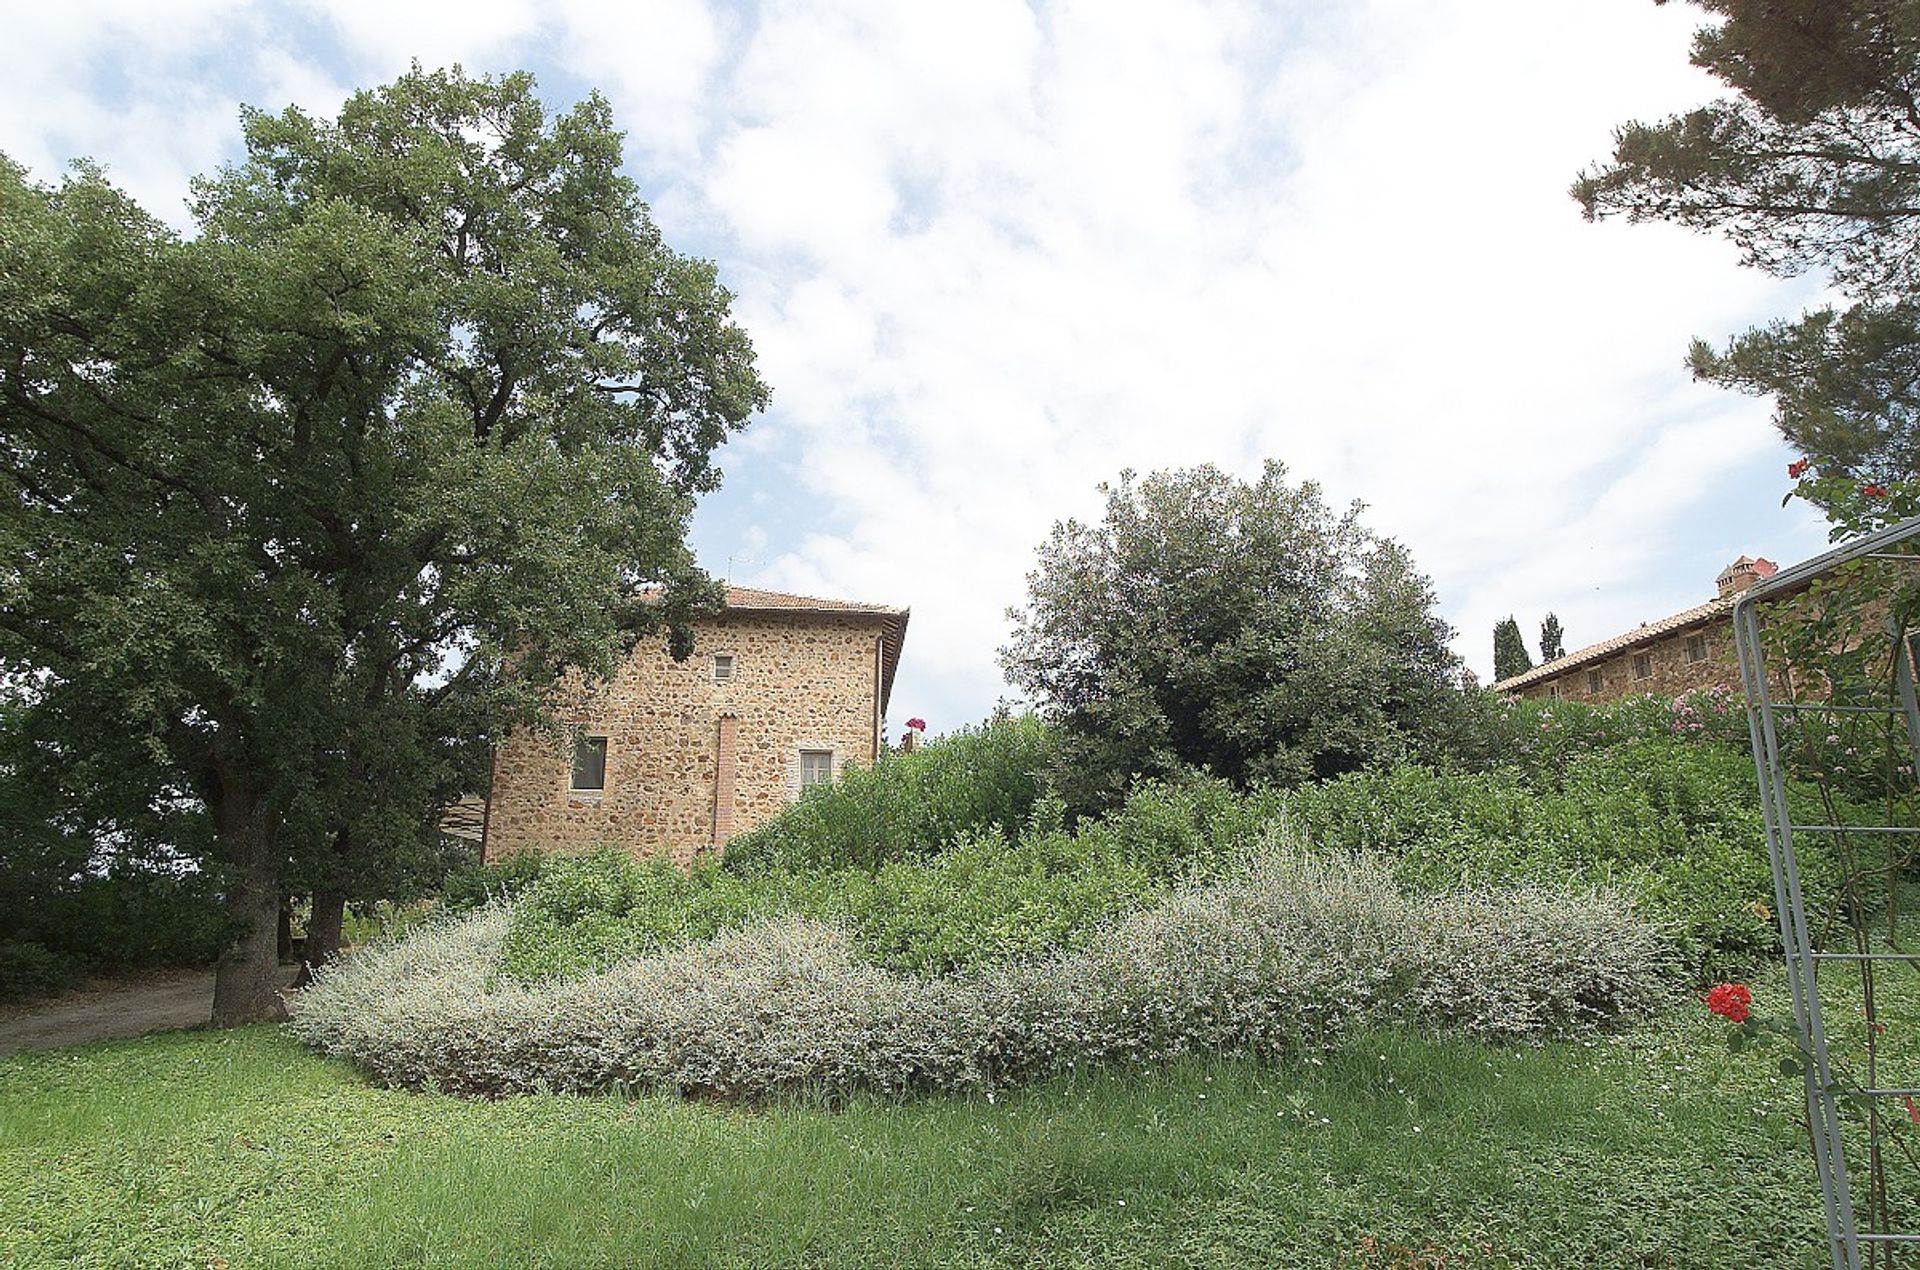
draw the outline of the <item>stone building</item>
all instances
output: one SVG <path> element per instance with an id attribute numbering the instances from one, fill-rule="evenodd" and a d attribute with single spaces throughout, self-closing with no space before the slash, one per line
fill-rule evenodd
<path id="1" fill-rule="evenodd" d="M 570 720 L 581 739 L 569 755 L 548 736 L 522 732 L 509 736 L 496 750 L 482 828 L 483 853 L 490 860 L 520 850 L 576 852 L 610 844 L 684 863 L 765 820 L 815 782 L 831 780 L 850 764 L 871 764 L 883 742 L 884 719 L 909 617 L 908 610 L 730 586 L 722 614 L 696 623 L 694 654 L 678 663 L 668 654 L 664 636 L 638 647 L 628 663 Z"/>
<path id="2" fill-rule="evenodd" d="M 1718 596 L 1707 602 L 1576 651 L 1494 684 L 1494 690 L 1526 697 L 1601 702 L 1633 694 L 1653 692 L 1667 697 L 1700 688 L 1739 685 L 1731 614 L 1735 601 L 1748 587 L 1778 571 L 1772 562 L 1743 555 L 1717 576 Z"/>

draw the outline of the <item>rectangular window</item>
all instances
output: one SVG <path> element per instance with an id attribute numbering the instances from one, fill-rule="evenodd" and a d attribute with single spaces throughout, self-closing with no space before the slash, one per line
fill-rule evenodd
<path id="1" fill-rule="evenodd" d="M 1688 637 L 1685 647 L 1685 658 L 1688 663 L 1705 662 L 1708 657 L 1707 637 L 1703 634 L 1696 634 Z"/>
<path id="2" fill-rule="evenodd" d="M 832 752 L 828 750 L 801 750 L 800 755 L 800 764 L 801 786 L 803 790 L 817 784 L 826 783 L 832 781 Z"/>
<path id="3" fill-rule="evenodd" d="M 1650 677 L 1653 671 L 1652 655 L 1648 653 L 1635 654 L 1632 660 L 1632 670 L 1634 679 L 1642 679 Z"/>
<path id="4" fill-rule="evenodd" d="M 571 790 L 578 792 L 602 792 L 605 787 L 605 772 L 608 741 L 606 737 L 586 737 L 579 741 L 574 752 L 571 781 Z"/>
<path id="5" fill-rule="evenodd" d="M 1561 699 L 1561 686 L 1557 681 L 1548 686 L 1547 694 L 1550 699 L 1557 701 Z"/>
<path id="6" fill-rule="evenodd" d="M 1604 676 L 1601 670 L 1595 669 L 1587 672 L 1587 689 L 1589 693 L 1596 695 L 1602 691 L 1604 686 Z"/>
<path id="7" fill-rule="evenodd" d="M 713 679 L 716 684 L 730 682 L 734 675 L 734 657 L 729 654 L 716 654 L 713 658 Z"/>

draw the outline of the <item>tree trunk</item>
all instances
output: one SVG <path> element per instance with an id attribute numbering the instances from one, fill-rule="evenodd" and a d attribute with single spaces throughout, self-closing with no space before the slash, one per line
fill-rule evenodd
<path id="1" fill-rule="evenodd" d="M 234 869 L 224 908 L 238 934 L 218 962 L 211 1023 L 224 1028 L 285 1016 L 284 1005 L 279 996 L 278 936 L 281 899 L 277 865 L 277 819 L 249 789 L 246 780 L 222 780 L 219 804 L 213 808 L 217 829 Z"/>
<path id="2" fill-rule="evenodd" d="M 313 972 L 336 959 L 340 952 L 346 897 L 343 891 L 316 889 L 313 894 L 301 969 L 294 982 L 294 988 L 304 987 L 311 979 Z"/>
<path id="3" fill-rule="evenodd" d="M 276 939 L 277 959 L 284 964 L 292 958 L 292 904 L 290 899 L 283 897 L 280 904 Z"/>

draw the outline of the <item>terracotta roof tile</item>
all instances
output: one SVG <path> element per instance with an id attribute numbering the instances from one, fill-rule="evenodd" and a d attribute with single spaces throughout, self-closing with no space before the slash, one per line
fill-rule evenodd
<path id="1" fill-rule="evenodd" d="M 1495 691 L 1513 691 L 1545 679 L 1554 678 L 1588 664 L 1703 623 L 1730 611 L 1738 598 L 1737 594 L 1718 598 L 1651 623 L 1647 623 L 1615 637 L 1585 647 L 1492 685 Z"/>
<path id="2" fill-rule="evenodd" d="M 882 633 L 881 714 L 887 710 L 910 616 L 910 609 L 862 603 L 728 585 L 724 604 L 728 610 L 743 612 L 788 612 L 877 619 Z"/>
<path id="3" fill-rule="evenodd" d="M 801 611 L 840 612 L 881 616 L 895 616 L 907 614 L 908 609 L 794 594 L 740 586 L 727 586 L 725 604 L 729 608 L 757 611 Z"/>

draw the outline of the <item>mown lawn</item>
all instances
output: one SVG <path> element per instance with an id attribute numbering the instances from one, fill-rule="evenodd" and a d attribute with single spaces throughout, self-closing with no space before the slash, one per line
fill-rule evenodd
<path id="1" fill-rule="evenodd" d="M 1512 1050 L 1397 1032 L 1361 1038 L 1318 1063 L 1195 1062 L 1172 1070 L 1098 1074 L 984 1100 L 867 1101 L 837 1110 L 792 1101 L 753 1111 L 677 1101 L 533 1097 L 490 1103 L 371 1089 L 349 1068 L 310 1056 L 273 1028 L 173 1035 L 0 1060 L 0 1265 L 241 1267 L 785 1265 L 1788 1266 L 1824 1264 L 1817 1191 L 1797 1126 L 1797 1084 L 1778 1079 L 1768 1058 L 1730 1056 L 1695 1003 L 1627 1036 Z"/>

